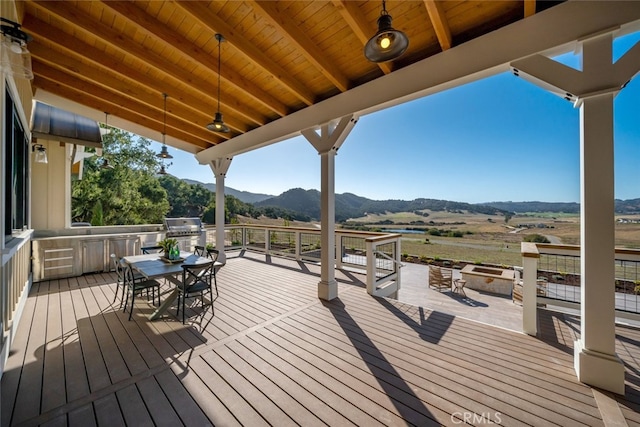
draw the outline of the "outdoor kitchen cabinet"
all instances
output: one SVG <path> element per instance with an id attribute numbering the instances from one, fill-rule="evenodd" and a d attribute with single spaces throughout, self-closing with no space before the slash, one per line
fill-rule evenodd
<path id="1" fill-rule="evenodd" d="M 81 253 L 79 241 L 74 239 L 53 239 L 49 240 L 36 240 L 32 241 L 33 266 L 33 275 L 34 281 L 39 281 L 60 278 L 77 276 L 82 274 L 82 264 L 77 261 L 81 259 Z"/>
<path id="2" fill-rule="evenodd" d="M 108 264 L 110 261 L 110 255 L 114 254 L 118 257 L 122 257 L 136 255 L 140 254 L 140 237 L 136 235 L 137 236 L 126 236 L 112 237 L 107 240 L 108 249 L 106 255 L 106 260 Z M 108 271 L 112 269 L 110 265 L 106 270 Z"/>
<path id="3" fill-rule="evenodd" d="M 100 239 L 101 240 L 86 240 L 82 241 L 82 274 L 104 271 L 109 271 L 105 267 L 105 247 L 104 240 Z"/>

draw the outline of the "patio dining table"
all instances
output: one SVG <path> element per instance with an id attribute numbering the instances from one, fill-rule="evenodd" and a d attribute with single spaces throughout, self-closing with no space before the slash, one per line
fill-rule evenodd
<path id="1" fill-rule="evenodd" d="M 149 279 L 165 278 L 176 286 L 163 294 L 167 294 L 166 298 L 154 312 L 149 317 L 150 320 L 155 320 L 161 317 L 164 313 L 173 303 L 178 295 L 178 291 L 177 286 L 181 284 L 182 264 L 196 265 L 205 263 L 212 260 L 210 258 L 199 256 L 189 252 L 181 251 L 179 260 L 168 260 L 163 258 L 161 254 L 150 254 L 129 256 L 125 256 L 123 260 L 134 269 Z M 216 261 L 214 264 L 214 269 L 224 265 Z"/>

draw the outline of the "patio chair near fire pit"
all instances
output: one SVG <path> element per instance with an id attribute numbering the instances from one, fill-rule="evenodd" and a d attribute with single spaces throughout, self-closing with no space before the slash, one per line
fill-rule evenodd
<path id="1" fill-rule="evenodd" d="M 440 267 L 431 265 L 429 268 L 429 286 L 436 289 L 440 291 L 444 290 L 452 290 L 452 279 L 453 273 L 451 269 L 440 268 Z"/>

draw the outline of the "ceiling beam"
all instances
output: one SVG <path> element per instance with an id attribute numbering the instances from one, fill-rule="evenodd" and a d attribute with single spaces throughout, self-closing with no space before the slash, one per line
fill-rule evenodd
<path id="1" fill-rule="evenodd" d="M 65 6 L 65 2 L 35 1 L 31 3 L 38 6 L 66 21 L 75 28 L 93 35 L 105 43 L 138 60 L 144 62 L 146 66 L 153 68 L 158 72 L 164 74 L 180 83 L 188 85 L 198 92 L 200 97 L 211 100 L 211 105 L 215 106 L 218 102 L 208 94 L 216 92 L 217 87 L 206 81 L 194 81 L 191 74 L 179 66 L 165 60 L 162 56 L 152 53 L 144 47 L 132 41 L 121 33 L 104 24 L 99 23 L 80 13 L 77 9 Z M 257 125 L 261 125 L 267 122 L 266 118 L 235 99 L 231 99 L 227 96 L 224 103 L 226 109 L 232 110 L 234 114 L 241 115 Z M 214 111 L 215 107 L 210 110 Z"/>
<path id="2" fill-rule="evenodd" d="M 211 11 L 205 2 L 193 1 L 178 1 L 174 3 L 183 9 L 202 25 L 214 32 L 222 34 L 225 39 L 252 62 L 269 73 L 287 89 L 307 105 L 312 105 L 315 101 L 316 95 L 311 91 L 301 82 L 296 80 L 284 69 L 279 65 L 273 61 L 263 52 L 252 43 L 247 40 L 232 27 L 216 14 Z"/>
<path id="3" fill-rule="evenodd" d="M 54 81 L 62 87 L 66 87 L 84 93 L 98 101 L 89 106 L 94 108 L 98 105 L 102 106 L 101 110 L 115 115 L 114 110 L 118 111 L 118 116 L 162 133 L 164 116 L 163 110 L 152 109 L 140 102 L 133 101 L 104 87 L 99 86 L 90 81 L 81 79 L 64 71 L 35 59 L 33 63 L 33 70 L 40 86 L 40 79 L 47 81 Z M 166 124 L 166 133 L 173 136 L 189 142 L 206 142 L 208 146 L 221 142 L 220 138 L 213 139 L 205 132 L 193 124 L 188 124 L 168 113 Z M 55 91 L 50 88 L 45 89 L 61 95 L 62 90 Z M 203 144 L 198 144 L 201 148 L 206 148 Z M 144 121 L 140 121 L 140 117 L 144 117 Z"/>
<path id="4" fill-rule="evenodd" d="M 284 104 L 263 90 L 257 85 L 249 81 L 238 73 L 226 67 L 221 71 L 218 67 L 217 61 L 212 56 L 195 45 L 190 44 L 188 49 L 185 49 L 185 39 L 163 23 L 151 17 L 143 10 L 131 2 L 115 1 L 107 1 L 102 3 L 108 7 L 151 37 L 160 40 L 209 70 L 216 75 L 220 73 L 222 79 L 262 105 L 281 116 L 287 115 L 288 109 Z"/>
<path id="5" fill-rule="evenodd" d="M 524 0 L 524 17 L 526 18 L 535 14 L 536 12 L 536 0 Z"/>
<path id="6" fill-rule="evenodd" d="M 39 87 L 41 89 L 63 98 L 69 99 L 86 107 L 101 111 L 106 111 L 109 115 L 113 115 L 152 130 L 152 126 L 155 122 L 142 115 L 131 112 L 116 105 L 95 97 L 91 95 L 73 88 L 48 79 L 43 76 L 35 76 L 40 80 Z M 185 133 L 183 141 L 201 150 L 213 146 L 211 142 L 199 140 Z"/>
<path id="7" fill-rule="evenodd" d="M 42 87 L 37 87 L 34 92 L 34 100 L 42 102 L 49 105 L 53 105 L 66 111 L 81 115 L 97 122 L 103 122 L 105 119 L 105 112 L 99 108 L 94 108 L 83 104 L 79 101 L 72 100 L 70 95 L 63 96 L 54 93 Z M 139 136 L 150 139 L 155 141 L 161 138 L 161 133 L 125 119 L 117 115 L 109 112 L 108 121 L 109 126 L 116 127 L 127 131 Z M 194 154 L 205 149 L 201 147 L 174 137 L 170 135 L 166 135 L 166 144 L 171 147 L 185 151 Z M 53 81 L 48 83 L 62 88 Z M 45 86 L 49 84 L 45 82 L 41 85 Z"/>
<path id="8" fill-rule="evenodd" d="M 371 36 L 373 36 L 375 30 L 372 27 L 371 23 L 365 20 L 358 8 L 357 3 L 349 0 L 332 0 L 332 2 L 340 14 L 360 41 L 363 47 L 365 46 Z M 391 64 L 387 62 L 377 64 L 384 74 L 390 74 L 393 70 Z"/>
<path id="9" fill-rule="evenodd" d="M 433 0 L 424 0 L 425 6 L 442 50 L 444 51 L 452 47 L 452 36 L 442 5 L 441 1 Z"/>
<path id="10" fill-rule="evenodd" d="M 144 114 L 148 114 L 156 120 L 162 120 L 163 106 L 163 99 L 161 94 L 137 92 L 135 94 L 123 92 L 116 84 L 122 84 L 117 77 L 110 76 L 106 73 L 101 74 L 99 80 L 89 77 L 93 72 L 89 67 L 77 61 L 54 52 L 49 59 L 38 54 L 44 49 L 33 41 L 30 45 L 33 60 L 33 64 L 38 64 L 41 73 L 51 79 L 55 76 L 60 77 L 62 82 L 73 87 L 71 80 L 75 79 L 78 87 L 83 87 L 87 92 L 96 97 L 103 97 L 108 101 L 118 100 L 118 104 L 124 108 Z M 200 138 L 207 140 L 211 138 L 210 133 L 205 128 L 207 118 L 201 114 L 201 123 L 195 123 L 190 115 L 190 111 L 185 110 L 180 103 L 168 97 L 171 101 L 171 111 L 168 104 L 168 124 Z M 64 61 L 64 66 L 60 66 L 59 60 Z M 219 137 L 214 140 L 218 142 Z M 35 81 L 34 86 L 39 82 Z"/>
<path id="11" fill-rule="evenodd" d="M 317 69 L 342 92 L 347 91 L 351 85 L 348 79 L 326 56 L 317 46 L 295 22 L 281 10 L 284 4 L 271 1 L 257 1 L 251 0 L 250 3 L 254 10 L 258 11 L 263 18 L 276 29 L 277 32 L 285 38 L 288 42 L 296 47 L 307 59 Z"/>
<path id="12" fill-rule="evenodd" d="M 594 2 L 567 1 L 549 9 L 454 47 L 445 52 L 427 58 L 325 100 L 234 138 L 227 143 L 222 143 L 197 154 L 196 157 L 201 164 L 206 164 L 213 159 L 241 154 L 299 135 L 302 129 L 314 127 L 353 113 L 359 116 L 368 114 L 510 70 L 510 62 L 536 54 L 551 52 L 558 54 L 573 50 L 579 40 L 590 34 L 596 34 L 622 27 L 627 29 L 640 27 L 640 10 L 634 2 L 622 1 Z"/>
<path id="13" fill-rule="evenodd" d="M 155 99 L 161 99 L 163 93 L 167 93 L 170 98 L 180 103 L 185 112 L 184 116 L 197 122 L 199 117 L 203 121 L 202 126 L 210 122 L 211 116 L 202 111 L 211 111 L 213 107 L 203 101 L 200 93 L 182 85 L 178 87 L 170 86 L 148 76 L 136 69 L 123 64 L 120 59 L 109 56 L 105 52 L 83 42 L 28 14 L 24 21 L 23 26 L 35 39 L 28 44 L 32 54 L 50 63 L 59 62 L 75 69 L 79 66 L 87 67 L 86 62 L 95 64 L 97 70 L 84 73 L 83 76 L 92 75 L 97 82 L 117 90 L 126 95 L 140 99 L 142 95 L 135 89 L 146 90 L 149 105 L 154 107 L 160 105 L 160 101 L 151 101 Z M 228 125 L 242 134 L 250 129 L 242 122 L 230 117 Z M 48 44 L 42 44 L 39 40 L 47 40 Z M 114 76 L 107 80 L 108 76 Z"/>

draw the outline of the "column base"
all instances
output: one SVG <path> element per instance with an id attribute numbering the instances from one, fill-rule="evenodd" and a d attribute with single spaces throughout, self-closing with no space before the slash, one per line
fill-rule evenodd
<path id="1" fill-rule="evenodd" d="M 585 349 L 582 341 L 578 340 L 574 342 L 574 366 L 578 379 L 585 384 L 618 394 L 625 395 L 625 371 L 624 364 L 617 355 L 610 355 Z"/>
<path id="2" fill-rule="evenodd" d="M 334 280 L 329 282 L 323 281 L 318 282 L 318 298 L 329 301 L 338 297 L 338 282 Z"/>

